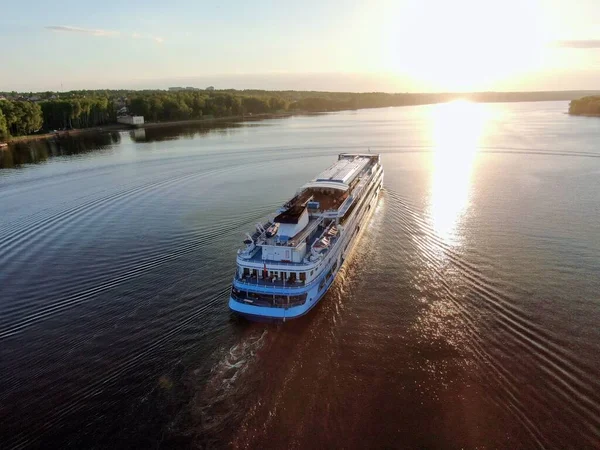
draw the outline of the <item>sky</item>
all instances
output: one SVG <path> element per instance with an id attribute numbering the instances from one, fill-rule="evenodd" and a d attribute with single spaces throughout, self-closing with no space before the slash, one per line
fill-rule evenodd
<path id="1" fill-rule="evenodd" d="M 171 86 L 234 88 L 399 92 L 563 90 L 600 89 L 600 0 L 381 0 L 359 1 L 335 0 L 285 0 L 159 1 L 155 0 L 86 2 L 81 0 L 52 2 L 33 0 L 27 2 L 6 0 L 0 9 L 0 44 L 4 51 L 0 63 L 0 91 L 25 91 L 115 88 L 165 88 Z"/>

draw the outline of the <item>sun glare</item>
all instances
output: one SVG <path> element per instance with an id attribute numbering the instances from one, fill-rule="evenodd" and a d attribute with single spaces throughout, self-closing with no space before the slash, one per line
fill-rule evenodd
<path id="1" fill-rule="evenodd" d="M 429 212 L 433 226 L 438 235 L 451 244 L 457 243 L 456 228 L 469 204 L 472 171 L 478 148 L 479 143 L 487 118 L 486 105 L 462 101 L 447 103 L 433 106 L 431 121 L 431 130 L 434 147 L 431 162 L 431 181 L 429 205 Z"/>
<path id="2" fill-rule="evenodd" d="M 493 7 L 486 2 L 477 2 L 473 0 L 460 0 L 456 2 L 438 2 L 434 11 L 429 10 L 423 5 L 415 4 L 411 10 L 405 12 L 415 18 L 408 27 L 398 27 L 393 35 L 388 57 L 390 68 L 394 73 L 409 75 L 425 89 L 437 91 L 462 91 L 493 90 L 502 83 L 540 68 L 544 58 L 544 47 L 548 37 L 535 23 L 535 11 L 523 6 L 518 7 L 520 14 L 515 18 L 511 8 Z"/>

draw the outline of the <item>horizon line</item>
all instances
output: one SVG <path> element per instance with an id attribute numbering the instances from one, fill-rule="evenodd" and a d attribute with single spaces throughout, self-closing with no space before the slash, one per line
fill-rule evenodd
<path id="1" fill-rule="evenodd" d="M 322 90 L 288 89 L 230 88 L 214 88 L 210 89 L 191 86 L 171 86 L 167 88 L 105 88 L 83 89 L 59 90 L 16 91 L 0 90 L 0 94 L 25 94 L 54 93 L 85 92 L 110 91 L 131 91 L 135 92 L 152 91 L 177 92 L 169 89 L 176 88 L 180 91 L 192 91 L 215 92 L 235 91 L 240 92 L 247 91 L 270 92 L 307 92 L 324 93 L 347 94 L 377 94 L 400 95 L 462 95 L 485 94 L 515 94 L 538 93 L 561 93 L 584 92 L 600 92 L 600 88 L 596 89 L 576 89 L 554 90 L 508 90 L 464 91 L 433 91 L 429 92 L 419 91 L 340 91 Z"/>

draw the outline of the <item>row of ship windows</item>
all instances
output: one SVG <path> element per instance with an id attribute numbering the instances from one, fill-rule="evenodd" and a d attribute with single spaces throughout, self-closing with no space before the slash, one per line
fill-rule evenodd
<path id="1" fill-rule="evenodd" d="M 330 269 L 327 273 L 325 277 L 323 277 L 319 285 L 319 291 L 323 289 L 324 287 L 329 281 L 333 275 L 333 272 L 337 269 L 338 263 L 337 259 L 333 264 Z"/>
<path id="2" fill-rule="evenodd" d="M 306 302 L 307 294 L 305 293 L 298 295 L 282 296 L 284 295 L 264 294 L 240 290 L 232 286 L 231 297 L 235 300 L 241 303 L 247 303 L 259 306 L 282 307 L 289 307 L 302 305 Z"/>
<path id="3" fill-rule="evenodd" d="M 243 278 L 252 277 L 269 278 L 271 279 L 276 278 L 280 280 L 285 280 L 289 282 L 294 282 L 298 281 L 302 282 L 306 281 L 307 276 L 307 272 L 299 272 L 279 271 L 269 270 L 267 271 L 256 269 L 243 268 L 242 276 Z M 310 275 L 311 277 L 314 271 L 310 271 Z"/>

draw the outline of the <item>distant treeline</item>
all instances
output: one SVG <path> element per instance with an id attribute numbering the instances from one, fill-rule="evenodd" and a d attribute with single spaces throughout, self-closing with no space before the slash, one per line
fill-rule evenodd
<path id="1" fill-rule="evenodd" d="M 41 130 L 83 128 L 107 124 L 116 122 L 116 114 L 112 102 L 105 97 L 97 98 L 81 98 L 61 99 L 33 102 L 26 100 L 0 100 L 0 141 L 6 140 L 11 136 L 31 134 Z"/>
<path id="2" fill-rule="evenodd" d="M 427 104 L 445 102 L 460 98 L 480 102 L 540 101 L 547 100 L 569 100 L 594 93 L 587 91 L 540 92 L 524 92 L 442 93 L 356 93 L 305 91 L 223 90 L 190 90 L 175 91 L 151 90 L 85 90 L 60 93 L 47 92 L 35 93 L 0 92 L 0 142 L 10 137 L 43 131 L 100 126 L 117 122 L 117 115 L 126 111 L 131 114 L 143 115 L 148 122 L 240 116 L 258 114 L 288 112 L 324 112 L 356 109 Z M 594 108 L 586 103 L 586 108 Z"/>
<path id="3" fill-rule="evenodd" d="M 204 117 L 217 117 L 238 116 L 246 114 L 258 114 L 285 111 L 289 103 L 277 95 L 248 96 L 224 92 L 217 92 L 180 91 L 176 92 L 145 92 L 131 95 L 128 100 L 128 108 L 130 113 L 136 115 L 143 115 L 148 121 L 167 121 L 193 119 L 200 119 Z"/>
<path id="4" fill-rule="evenodd" d="M 600 116 L 600 96 L 587 96 L 582 98 L 571 101 L 569 107 L 569 114 L 576 115 L 596 115 Z"/>
<path id="5" fill-rule="evenodd" d="M 47 130 L 62 129 L 83 128 L 104 125 L 116 122 L 116 111 L 113 102 L 106 97 L 83 97 L 79 98 L 70 98 L 50 100 L 40 102 L 43 115 L 44 128 Z"/>

